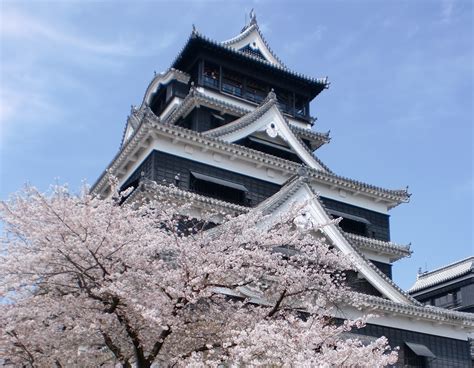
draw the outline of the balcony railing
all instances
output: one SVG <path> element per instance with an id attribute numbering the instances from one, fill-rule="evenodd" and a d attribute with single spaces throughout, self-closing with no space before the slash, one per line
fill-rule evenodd
<path id="1" fill-rule="evenodd" d="M 206 86 L 213 88 L 219 89 L 219 80 L 215 78 L 214 78 L 204 75 L 203 78 L 203 85 Z"/>

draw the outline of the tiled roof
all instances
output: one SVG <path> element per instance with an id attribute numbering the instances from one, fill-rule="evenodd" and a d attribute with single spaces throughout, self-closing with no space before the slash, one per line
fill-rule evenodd
<path id="1" fill-rule="evenodd" d="M 359 235 L 344 232 L 345 237 L 353 244 L 359 248 L 373 250 L 378 252 L 382 252 L 390 254 L 396 257 L 391 261 L 397 260 L 401 258 L 410 256 L 412 252 L 409 245 L 401 245 L 390 242 L 366 237 Z"/>
<path id="2" fill-rule="evenodd" d="M 175 124 L 177 120 L 188 113 L 197 104 L 202 103 L 208 106 L 223 110 L 235 115 L 241 116 L 247 114 L 252 111 L 240 107 L 206 95 L 200 92 L 192 85 L 188 94 L 181 103 L 171 115 L 166 119 L 166 123 L 171 124 Z"/>
<path id="3" fill-rule="evenodd" d="M 330 139 L 330 134 L 329 132 L 323 133 L 314 131 L 310 129 L 307 129 L 296 126 L 290 123 L 289 122 L 290 129 L 297 135 L 301 138 L 309 139 L 310 141 L 314 141 L 318 142 L 318 145 L 314 148 L 316 149 L 320 147 L 322 145 L 330 142 L 331 138 Z"/>
<path id="4" fill-rule="evenodd" d="M 101 191 L 107 184 L 106 171 L 116 174 L 116 170 L 126 158 L 131 151 L 136 147 L 146 135 L 149 130 L 159 131 L 171 136 L 188 140 L 216 149 L 221 150 L 229 154 L 248 158 L 259 162 L 265 165 L 269 165 L 289 172 L 296 173 L 301 166 L 294 162 L 270 155 L 262 152 L 214 138 L 205 136 L 200 133 L 180 127 L 175 126 L 163 123 L 152 113 L 145 113 L 144 117 L 130 139 L 124 144 L 108 166 L 101 175 L 91 189 L 92 192 Z M 408 201 L 410 196 L 406 190 L 394 190 L 386 189 L 367 184 L 331 173 L 313 169 L 307 168 L 309 178 L 313 180 L 331 185 L 337 186 L 341 188 L 374 196 L 394 203 L 392 206 Z"/>
<path id="5" fill-rule="evenodd" d="M 380 297 L 357 293 L 357 294 L 365 307 L 371 308 L 376 312 L 392 313 L 417 318 L 421 318 L 441 322 L 446 322 L 462 326 L 466 328 L 473 329 L 474 327 L 474 314 L 470 313 L 454 311 L 443 308 L 440 308 L 432 306 L 424 306 L 419 304 L 415 305 L 410 305 L 394 302 Z"/>
<path id="6" fill-rule="evenodd" d="M 304 183 L 308 182 L 308 178 L 303 176 L 295 175 L 294 177 L 289 179 L 284 187 L 278 192 L 271 197 L 261 203 L 257 208 L 265 209 L 266 212 L 270 213 L 274 211 L 296 192 Z M 422 305 L 416 300 L 398 286 L 377 267 L 371 262 L 365 256 L 358 248 L 353 246 L 353 243 L 344 231 L 337 225 L 338 230 L 341 234 L 352 247 L 353 252 L 357 255 L 366 267 L 369 268 L 400 294 L 409 302 L 416 305 Z M 314 191 L 310 185 L 307 186 L 314 196 L 314 200 L 318 202 L 326 212 L 327 218 L 332 218 L 323 203 L 317 198 L 319 196 Z"/>
<path id="7" fill-rule="evenodd" d="M 419 274 L 415 283 L 409 290 L 410 294 L 416 292 L 426 288 L 440 284 L 472 272 L 474 274 L 474 256 L 470 257 L 443 267 L 427 272 Z"/>
<path id="8" fill-rule="evenodd" d="M 141 193 L 145 193 L 150 190 L 159 195 L 165 197 L 173 197 L 188 201 L 197 202 L 201 206 L 215 209 L 219 209 L 226 213 L 232 213 L 237 214 L 246 213 L 253 208 L 238 205 L 228 202 L 201 195 L 172 186 L 159 184 L 149 179 L 143 179 L 139 182 L 142 186 L 140 191 L 135 189 L 129 197 L 127 197 L 127 201 L 133 200 Z M 412 253 L 408 246 L 399 245 L 391 242 L 387 242 L 344 232 L 344 234 L 353 246 L 359 249 L 371 249 L 392 255 L 398 259 L 408 256 Z"/>
<path id="9" fill-rule="evenodd" d="M 283 118 L 283 119 L 293 133 L 294 135 L 294 132 L 290 124 L 281 111 L 278 105 L 276 94 L 272 91 L 271 91 L 258 107 L 249 113 L 236 120 L 221 127 L 210 130 L 203 133 L 204 135 L 212 137 L 219 137 L 244 128 L 257 120 L 261 117 L 271 108 L 275 106 L 278 110 Z M 295 137 L 299 143 L 311 156 L 320 166 L 325 171 L 332 174 L 332 171 L 318 158 L 312 152 L 304 143 L 297 133 Z"/>
<path id="10" fill-rule="evenodd" d="M 222 50 L 239 57 L 255 61 L 257 63 L 283 73 L 287 75 L 298 79 L 307 83 L 318 84 L 324 89 L 329 87 L 328 77 L 320 78 L 313 78 L 290 70 L 283 66 L 279 66 L 261 58 L 251 54 L 242 52 L 227 45 L 211 39 L 201 34 L 194 28 L 185 45 L 181 50 L 170 67 L 177 68 L 178 63 L 181 59 L 185 50 L 195 40 L 201 41 L 217 49 Z"/>
<path id="11" fill-rule="evenodd" d="M 468 313 L 458 312 L 430 306 L 423 306 L 404 293 L 410 300 L 415 302 L 411 304 L 395 302 L 381 297 L 373 296 L 354 292 L 355 297 L 361 302 L 362 306 L 376 313 L 387 313 L 394 314 L 416 318 L 421 318 L 433 321 L 450 323 L 469 328 L 474 328 L 474 314 Z M 195 201 L 205 206 L 210 205 L 214 208 L 218 207 L 226 210 L 225 212 L 232 211 L 237 214 L 247 212 L 252 209 L 236 205 L 227 202 L 214 199 L 176 188 L 158 184 L 154 182 L 147 180 L 143 187 L 144 190 L 135 190 L 127 200 L 128 202 L 133 195 L 138 195 L 150 190 L 162 196 L 177 196 L 181 199 Z M 284 194 L 283 198 L 286 198 L 297 190 L 297 187 L 305 180 L 296 176 L 287 182 L 289 192 Z M 277 203 L 283 200 L 280 194 L 277 199 Z M 390 283 L 394 284 L 387 278 Z M 237 292 L 236 296 L 240 296 Z"/>
<path id="12" fill-rule="evenodd" d="M 254 19 L 251 23 L 244 27 L 239 35 L 229 40 L 220 43 L 223 45 L 229 46 L 230 45 L 238 42 L 246 37 L 253 31 L 257 31 L 261 39 L 265 45 L 267 49 L 283 69 L 288 69 L 286 65 L 282 62 L 272 50 L 264 37 L 257 24 L 256 19 Z"/>
<path id="13" fill-rule="evenodd" d="M 166 123 L 175 124 L 178 120 L 180 118 L 185 115 L 197 105 L 204 105 L 243 117 L 255 110 L 242 108 L 238 106 L 207 95 L 198 91 L 195 87 L 191 87 L 189 94 L 185 98 L 182 102 L 169 116 L 165 121 Z M 297 137 L 308 139 L 316 143 L 316 149 L 330 141 L 329 132 L 325 133 L 318 132 L 308 129 L 301 128 L 288 122 L 290 128 Z M 232 122 L 223 127 L 233 123 Z"/>

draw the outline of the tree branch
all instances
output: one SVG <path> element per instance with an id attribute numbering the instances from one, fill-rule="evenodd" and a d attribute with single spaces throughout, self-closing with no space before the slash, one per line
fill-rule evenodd
<path id="1" fill-rule="evenodd" d="M 128 360 L 122 353 L 120 348 L 114 344 L 112 340 L 108 334 L 103 331 L 101 331 L 101 333 L 104 339 L 104 342 L 109 349 L 122 364 L 124 368 L 131 368 L 131 366 Z"/>
<path id="2" fill-rule="evenodd" d="M 267 318 L 271 318 L 278 310 L 282 302 L 286 295 L 287 291 L 285 288 L 281 294 L 280 294 L 279 298 L 273 307 L 267 315 Z"/>

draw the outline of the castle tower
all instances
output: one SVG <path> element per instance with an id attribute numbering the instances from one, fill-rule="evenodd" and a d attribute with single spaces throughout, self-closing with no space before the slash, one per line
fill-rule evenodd
<path id="1" fill-rule="evenodd" d="M 410 196 L 406 189 L 386 189 L 347 178 L 331 171 L 316 155 L 330 140 L 329 133 L 317 132 L 309 107 L 311 102 L 330 85 L 327 78 L 312 78 L 293 71 L 283 64 L 271 49 L 260 31 L 255 14 L 251 13 L 249 22 L 235 38 L 222 42 L 214 41 L 199 33 L 194 27 L 185 45 L 167 71 L 156 75 L 150 83 L 139 107 L 133 107 L 127 121 L 120 150 L 105 170 L 118 177 L 122 189 L 135 188 L 127 200 L 137 200 L 152 194 L 182 202 L 192 203 L 197 218 L 201 209 L 217 209 L 223 213 L 238 214 L 258 209 L 276 216 L 293 202 L 308 201 L 308 217 L 315 223 L 325 223 L 334 218 L 342 218 L 341 223 L 327 226 L 323 234 L 340 252 L 353 256 L 357 271 L 349 274 L 349 282 L 356 292 L 363 293 L 367 312 L 379 314 L 360 332 L 368 339 L 385 335 L 393 346 L 400 346 L 400 366 L 421 367 L 467 367 L 471 365 L 468 337 L 474 326 L 473 315 L 425 306 L 400 289 L 392 280 L 392 263 L 411 254 L 410 246 L 393 243 L 390 238 L 389 210 L 408 201 Z M 105 171 L 92 187 L 92 192 L 104 196 L 111 194 Z M 361 313 L 347 305 L 345 312 L 350 317 Z"/>

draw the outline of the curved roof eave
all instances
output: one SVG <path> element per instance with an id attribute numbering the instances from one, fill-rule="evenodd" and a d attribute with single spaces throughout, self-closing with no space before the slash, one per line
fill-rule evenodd
<path id="1" fill-rule="evenodd" d="M 274 64 L 255 56 L 241 52 L 231 47 L 209 38 L 199 33 L 197 30 L 193 29 L 187 41 L 177 56 L 171 64 L 171 68 L 179 69 L 179 65 L 184 53 L 190 49 L 193 43 L 198 42 L 202 42 L 210 47 L 216 48 L 218 50 L 226 52 L 233 56 L 235 56 L 251 62 L 254 62 L 261 66 L 266 67 L 277 72 L 281 73 L 287 77 L 295 79 L 300 82 L 311 85 L 317 90 L 316 96 L 323 90 L 329 87 L 328 77 L 320 78 L 313 78 L 298 72 L 291 71 L 290 69 Z"/>

